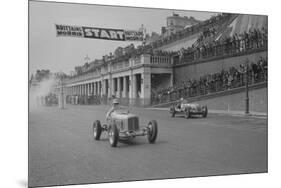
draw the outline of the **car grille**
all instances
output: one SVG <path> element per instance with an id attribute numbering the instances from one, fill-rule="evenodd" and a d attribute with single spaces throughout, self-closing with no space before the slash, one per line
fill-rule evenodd
<path id="1" fill-rule="evenodd" d="M 137 130 L 139 129 L 139 124 L 138 117 L 131 117 L 129 118 L 128 119 L 128 131 Z"/>

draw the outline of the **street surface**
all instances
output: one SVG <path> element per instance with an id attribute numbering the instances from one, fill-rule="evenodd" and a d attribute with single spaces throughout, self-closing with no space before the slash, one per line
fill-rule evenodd
<path id="1" fill-rule="evenodd" d="M 185 119 L 179 115 L 172 119 L 167 111 L 139 108 L 130 108 L 131 112 L 139 115 L 141 124 L 146 125 L 152 118 L 158 121 L 158 137 L 155 144 L 149 144 L 146 137 L 137 137 L 134 141 L 118 143 L 118 148 L 111 148 L 108 141 L 103 133 L 100 141 L 95 141 L 92 132 L 92 122 L 98 118 L 103 123 L 109 106 L 68 106 L 63 111 L 56 107 L 44 107 L 36 109 L 30 109 L 29 120 L 29 186 L 44 186 L 70 184 L 91 183 L 114 181 L 126 181 L 133 180 L 200 176 L 247 173 L 267 172 L 267 133 L 267 118 L 262 118 L 226 115 L 209 113 L 207 118 L 198 118 Z"/>

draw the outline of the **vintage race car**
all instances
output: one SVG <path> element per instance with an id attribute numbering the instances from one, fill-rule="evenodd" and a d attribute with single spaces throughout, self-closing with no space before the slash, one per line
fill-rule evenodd
<path id="1" fill-rule="evenodd" d="M 171 117 L 175 117 L 175 114 L 184 114 L 185 118 L 187 118 L 187 119 L 191 117 L 191 115 L 202 115 L 203 118 L 207 117 L 208 111 L 208 109 L 206 105 L 202 106 L 198 104 L 194 103 L 189 103 L 185 100 L 182 100 L 181 102 L 177 104 L 170 107 L 170 111 Z"/>
<path id="2" fill-rule="evenodd" d="M 99 140 L 101 136 L 102 132 L 106 132 L 108 136 L 110 145 L 113 147 L 116 147 L 119 140 L 127 140 L 135 138 L 137 136 L 147 136 L 149 143 L 153 143 L 156 141 L 158 130 L 158 128 L 156 120 L 154 120 L 150 121 L 147 125 L 141 127 L 139 123 L 139 119 L 137 115 L 131 113 L 126 109 L 121 109 L 112 112 L 108 120 L 106 120 L 106 123 L 102 125 L 101 126 L 101 122 L 98 120 L 94 121 L 93 126 L 93 132 L 94 138 L 95 140 Z"/>

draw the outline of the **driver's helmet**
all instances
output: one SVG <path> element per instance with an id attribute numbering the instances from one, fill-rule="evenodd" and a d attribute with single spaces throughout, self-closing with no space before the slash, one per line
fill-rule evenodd
<path id="1" fill-rule="evenodd" d="M 114 98 L 116 99 L 113 99 L 112 104 L 119 104 L 119 103 L 118 99 Z"/>
<path id="2" fill-rule="evenodd" d="M 183 101 L 185 99 L 181 98 L 180 101 Z"/>

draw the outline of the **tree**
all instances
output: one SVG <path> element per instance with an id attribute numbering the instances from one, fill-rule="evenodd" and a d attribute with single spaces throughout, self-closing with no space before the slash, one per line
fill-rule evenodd
<path id="1" fill-rule="evenodd" d="M 48 79 L 50 76 L 51 75 L 50 70 L 44 69 L 40 70 L 37 70 L 35 76 L 34 76 L 36 81 L 40 81 L 39 82 L 45 79 Z"/>
<path id="2" fill-rule="evenodd" d="M 80 66 L 76 66 L 75 69 L 76 74 L 78 75 L 82 74 L 82 67 Z"/>
<path id="3" fill-rule="evenodd" d="M 123 55 L 123 48 L 121 47 L 120 47 L 116 48 L 116 50 L 114 52 L 115 57 L 117 57 L 117 58 Z"/>

